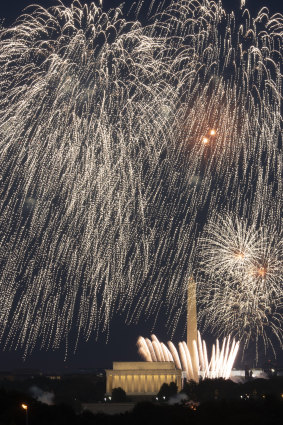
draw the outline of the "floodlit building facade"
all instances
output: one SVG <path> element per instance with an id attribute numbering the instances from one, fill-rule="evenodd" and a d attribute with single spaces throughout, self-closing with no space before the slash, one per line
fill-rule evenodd
<path id="1" fill-rule="evenodd" d="M 170 382 L 176 383 L 179 391 L 181 390 L 182 372 L 176 368 L 174 362 L 113 362 L 113 370 L 106 370 L 106 394 L 111 395 L 114 388 L 120 387 L 130 396 L 152 395 L 156 395 L 160 389 L 161 385 L 164 383 L 170 384 Z"/>

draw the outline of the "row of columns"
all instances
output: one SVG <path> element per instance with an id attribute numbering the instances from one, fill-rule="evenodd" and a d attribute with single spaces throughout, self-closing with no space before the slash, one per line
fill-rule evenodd
<path id="1" fill-rule="evenodd" d="M 176 376 L 172 374 L 133 374 L 113 373 L 107 376 L 107 393 L 111 393 L 113 388 L 121 387 L 125 392 L 129 394 L 134 393 L 151 393 L 156 394 L 159 390 L 162 384 L 165 383 L 176 382 Z"/>

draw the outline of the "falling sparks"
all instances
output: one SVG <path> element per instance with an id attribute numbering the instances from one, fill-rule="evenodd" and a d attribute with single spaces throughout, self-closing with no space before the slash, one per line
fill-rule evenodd
<path id="1" fill-rule="evenodd" d="M 209 304 L 210 294 L 203 302 L 217 329 L 232 323 L 228 311 L 233 312 L 238 327 L 245 320 L 245 329 L 264 329 L 270 325 L 276 333 L 282 324 L 277 305 L 277 325 L 271 320 L 274 302 L 280 295 L 278 275 L 282 263 L 278 263 L 283 242 L 266 242 L 267 234 L 257 239 L 259 224 L 272 224 L 276 235 L 280 235 L 282 202 L 281 77 L 281 15 L 269 16 L 265 8 L 253 19 L 244 9 L 242 17 L 226 13 L 219 1 L 175 0 L 164 10 L 152 4 L 152 13 L 147 24 L 128 20 L 120 7 L 105 13 L 99 1 L 88 6 L 75 2 L 68 8 L 62 4 L 46 9 L 34 7 L 31 12 L 20 17 L 11 28 L 0 27 L 0 324 L 0 337 L 4 347 L 22 348 L 25 356 L 36 347 L 56 349 L 65 340 L 67 348 L 70 331 L 76 329 L 77 341 L 108 331 L 111 319 L 116 312 L 123 314 L 127 322 L 137 321 L 142 317 L 157 319 L 166 308 L 169 331 L 174 334 L 184 312 L 187 279 L 195 265 L 195 246 L 198 235 L 207 219 L 212 224 L 220 211 L 233 211 L 244 222 L 223 220 L 223 234 L 212 227 L 201 235 L 203 255 L 200 268 L 209 269 L 208 278 L 214 279 L 215 297 L 230 306 L 223 320 L 215 316 L 223 312 Z M 237 297 L 243 283 L 250 289 L 243 294 L 251 297 L 241 303 Z M 260 293 L 256 298 L 253 292 L 257 283 Z"/>
<path id="2" fill-rule="evenodd" d="M 276 228 L 262 227 L 258 229 L 246 221 L 237 219 L 231 215 L 218 216 L 213 220 L 209 220 L 199 244 L 200 257 L 199 268 L 203 281 L 200 285 L 199 295 L 201 299 L 200 317 L 207 327 L 222 333 L 227 332 L 242 340 L 245 348 L 251 340 L 255 341 L 256 351 L 260 340 L 263 340 L 265 347 L 269 345 L 273 346 L 272 337 L 275 337 L 282 345 L 282 271 L 283 265 L 282 234 L 276 235 Z"/>

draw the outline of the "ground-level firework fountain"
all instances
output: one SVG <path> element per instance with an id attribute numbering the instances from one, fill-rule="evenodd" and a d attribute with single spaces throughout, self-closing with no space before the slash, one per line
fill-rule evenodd
<path id="1" fill-rule="evenodd" d="M 189 351 L 188 346 L 186 342 L 179 342 L 179 354 L 173 342 L 168 341 L 168 349 L 165 344 L 159 341 L 155 335 L 151 335 L 151 341 L 147 338 L 139 337 L 137 344 L 139 354 L 147 361 L 153 362 L 156 361 L 173 361 L 178 369 L 186 372 L 186 378 L 197 382 L 200 375 L 203 378 L 220 378 L 229 379 L 239 347 L 239 343 L 233 340 L 231 344 L 230 336 L 224 339 L 221 347 L 218 339 L 214 345 L 213 343 L 211 357 L 209 358 L 205 341 L 201 337 L 198 331 L 197 343 L 194 339 L 193 352 Z M 193 359 L 196 359 L 195 364 Z"/>
<path id="2" fill-rule="evenodd" d="M 239 347 L 239 343 L 234 340 L 231 343 L 230 336 L 224 339 L 221 347 L 217 339 L 215 345 L 213 343 L 211 357 L 209 358 L 206 344 L 197 330 L 196 290 L 196 285 L 193 279 L 190 277 L 188 285 L 187 322 L 187 343 L 184 341 L 178 343 L 179 352 L 171 341 L 168 342 L 168 348 L 164 343 L 160 342 L 155 335 L 151 335 L 151 341 L 147 338 L 139 337 L 137 343 L 139 354 L 143 357 L 145 361 L 154 362 L 154 361 L 163 362 L 170 361 L 174 362 L 177 368 L 185 372 L 187 380 L 193 380 L 198 382 L 200 375 L 203 378 L 220 378 L 229 379 Z"/>

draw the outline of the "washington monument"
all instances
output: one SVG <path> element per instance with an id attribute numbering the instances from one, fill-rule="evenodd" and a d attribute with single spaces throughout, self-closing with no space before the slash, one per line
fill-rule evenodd
<path id="1" fill-rule="evenodd" d="M 188 282 L 187 307 L 187 345 L 191 356 L 193 372 L 193 377 L 194 381 L 198 382 L 199 378 L 198 374 L 199 366 L 198 368 L 199 363 L 197 345 L 198 342 L 197 337 L 197 319 L 196 296 L 196 283 L 191 275 Z"/>

